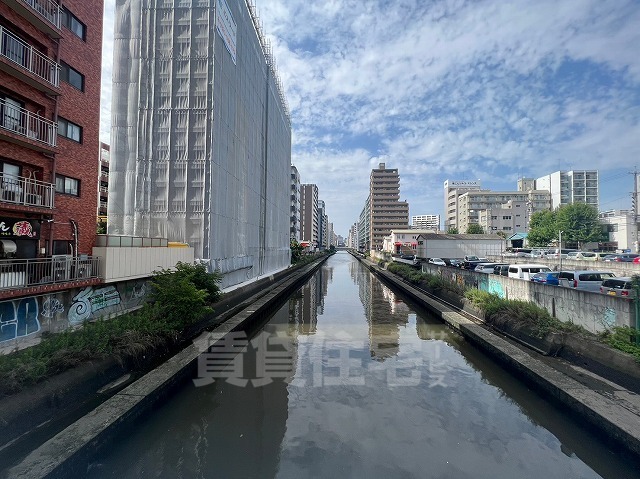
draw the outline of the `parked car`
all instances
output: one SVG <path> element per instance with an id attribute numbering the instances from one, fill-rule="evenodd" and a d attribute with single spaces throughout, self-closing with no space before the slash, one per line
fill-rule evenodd
<path id="1" fill-rule="evenodd" d="M 546 255 L 546 250 L 540 249 L 533 249 L 529 255 L 529 257 L 536 258 L 544 258 Z"/>
<path id="2" fill-rule="evenodd" d="M 561 271 L 559 275 L 560 286 L 590 291 L 599 291 L 601 284 L 605 279 L 614 278 L 615 274 L 610 271 L 578 270 L 576 271 Z"/>
<path id="3" fill-rule="evenodd" d="M 504 276 L 508 276 L 509 266 L 508 264 L 499 264 L 495 266 L 494 267 L 493 274 L 498 275 Z"/>
<path id="4" fill-rule="evenodd" d="M 445 266 L 447 265 L 445 261 L 443 259 L 439 258 L 429 258 L 428 261 L 429 264 L 432 264 L 440 266 Z"/>
<path id="5" fill-rule="evenodd" d="M 495 266 L 498 266 L 503 264 L 497 263 L 479 263 L 476 267 L 474 271 L 488 274 L 492 274 L 494 270 Z"/>
<path id="6" fill-rule="evenodd" d="M 452 258 L 448 259 L 450 266 L 454 267 L 461 268 L 463 264 L 463 260 L 456 258 Z M 447 261 L 447 259 L 443 259 L 445 260 L 446 263 Z"/>
<path id="7" fill-rule="evenodd" d="M 605 279 L 602 283 L 600 287 L 600 292 L 604 294 L 615 296 L 628 298 L 631 297 L 635 297 L 634 290 L 631 282 L 633 278 L 629 277 L 618 277 L 614 278 Z"/>
<path id="8" fill-rule="evenodd" d="M 473 255 L 466 255 L 464 258 L 464 263 L 463 261 L 462 267 L 463 269 L 472 270 L 480 263 L 483 262 L 477 256 Z"/>
<path id="9" fill-rule="evenodd" d="M 580 253 L 579 251 L 571 251 L 566 254 L 566 259 L 570 260 L 574 259 L 573 260 L 577 259 L 577 258 Z"/>
<path id="10" fill-rule="evenodd" d="M 559 286 L 559 272 L 542 272 L 534 274 L 530 277 L 530 281 L 550 285 Z"/>
<path id="11" fill-rule="evenodd" d="M 578 260 L 591 261 L 599 261 L 603 259 L 603 257 L 607 255 L 607 253 L 593 252 L 579 252 L 576 256 L 577 261 Z"/>
<path id="12" fill-rule="evenodd" d="M 554 248 L 556 249 L 551 249 L 547 251 L 546 257 L 549 258 L 554 258 L 558 259 L 562 257 L 562 258 L 566 258 L 569 253 L 571 252 L 578 251 L 574 249 L 566 249 Z"/>
<path id="13" fill-rule="evenodd" d="M 604 261 L 627 262 L 634 262 L 635 258 L 636 258 L 640 257 L 640 255 L 639 254 L 631 253 L 621 253 L 623 254 L 618 254 L 610 256 L 605 256 Z"/>
<path id="14" fill-rule="evenodd" d="M 531 275 L 542 272 L 551 272 L 551 270 L 548 266 L 540 264 L 510 264 L 508 272 L 508 277 L 529 280 Z"/>

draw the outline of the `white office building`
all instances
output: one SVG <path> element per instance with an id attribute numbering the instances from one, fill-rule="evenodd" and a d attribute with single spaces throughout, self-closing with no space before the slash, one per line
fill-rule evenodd
<path id="1" fill-rule="evenodd" d="M 459 196 L 467 192 L 481 190 L 481 184 L 480 180 L 475 180 L 471 181 L 465 180 L 460 180 L 456 181 L 444 180 L 444 210 L 445 214 L 444 229 L 446 232 L 451 228 L 458 228 L 460 231 L 460 226 L 458 223 L 458 200 Z"/>
<path id="2" fill-rule="evenodd" d="M 438 231 L 440 228 L 440 215 L 431 214 L 433 215 L 419 215 L 411 217 L 411 229 L 430 230 Z"/>
<path id="3" fill-rule="evenodd" d="M 561 206 L 576 203 L 585 203 L 599 209 L 599 178 L 597 170 L 573 170 L 571 171 L 558 171 L 536 179 L 534 187 L 538 190 L 547 190 L 551 193 L 552 208 L 555 209 Z"/>

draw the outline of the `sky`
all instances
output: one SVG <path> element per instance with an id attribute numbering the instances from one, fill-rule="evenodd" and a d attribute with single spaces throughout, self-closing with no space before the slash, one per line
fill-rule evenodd
<path id="1" fill-rule="evenodd" d="M 271 42 L 292 117 L 292 162 L 299 170 L 302 183 L 316 183 L 335 233 L 346 237 L 350 225 L 357 221 L 368 194 L 370 171 L 382 162 L 400 172 L 400 198 L 409 202 L 410 215 L 440 214 L 444 222 L 443 180 L 480 180 L 483 188 L 499 191 L 515 191 L 518 177 L 538 177 L 560 170 L 599 169 L 601 210 L 630 208 L 634 169 L 640 162 L 640 1 L 564 0 L 509 1 L 457 0 L 254 0 L 266 35 Z M 101 117 L 101 140 L 109 144 L 114 0 L 105 0 Z"/>

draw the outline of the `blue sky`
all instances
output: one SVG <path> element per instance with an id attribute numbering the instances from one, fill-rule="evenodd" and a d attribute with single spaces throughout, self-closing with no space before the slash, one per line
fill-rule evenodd
<path id="1" fill-rule="evenodd" d="M 483 187 L 495 190 L 515 190 L 518 176 L 537 177 L 559 170 L 598 169 L 601 177 L 600 209 L 629 208 L 634 176 L 626 174 L 640 164 L 640 2 L 619 0 L 487 1 L 355 0 L 255 0 L 265 31 L 272 44 L 292 116 L 292 159 L 305 183 L 316 183 L 337 234 L 346 235 L 351 224 L 357 220 L 367 195 L 370 170 L 381 162 L 400 171 L 401 197 L 410 203 L 410 215 L 443 214 L 443 180 L 481 179 Z M 109 140 L 111 63 L 114 0 L 105 0 L 105 32 L 101 140 Z"/>

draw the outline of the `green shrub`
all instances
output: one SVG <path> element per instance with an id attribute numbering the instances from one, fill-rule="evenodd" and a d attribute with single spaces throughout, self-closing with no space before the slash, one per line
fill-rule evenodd
<path id="1" fill-rule="evenodd" d="M 564 332 L 587 333 L 582 327 L 570 322 L 564 322 L 552 317 L 547 310 L 529 301 L 504 299 L 496 294 L 474 289 L 468 289 L 464 296 L 483 312 L 488 323 L 500 326 L 510 323 L 518 325 L 527 326 L 532 333 L 539 337 L 543 337 L 550 332 Z"/>
<path id="2" fill-rule="evenodd" d="M 107 320 L 100 319 L 85 323 L 79 328 L 54 334 L 43 333 L 41 342 L 32 347 L 6 355 L 0 355 L 0 394 L 10 394 L 18 391 L 26 385 L 35 384 L 43 379 L 75 366 L 83 361 L 104 358 L 109 356 L 134 358 L 176 339 L 180 332 L 212 311 L 209 304 L 220 298 L 218 285 L 221 275 L 208 273 L 205 266 L 178 263 L 175 271 L 163 270 L 155 273 L 151 281 L 150 302 L 137 312 L 126 314 Z"/>
<path id="3" fill-rule="evenodd" d="M 614 327 L 613 329 L 605 331 L 601 336 L 605 343 L 619 350 L 633 355 L 636 360 L 640 361 L 640 333 L 638 330 L 626 326 L 622 327 Z"/>

